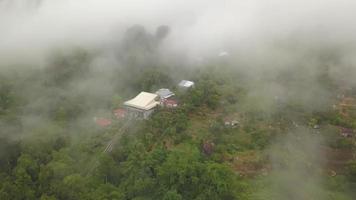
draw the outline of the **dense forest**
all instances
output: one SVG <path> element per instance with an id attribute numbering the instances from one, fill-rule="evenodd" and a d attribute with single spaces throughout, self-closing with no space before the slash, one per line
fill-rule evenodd
<path id="1" fill-rule="evenodd" d="M 100 71 L 95 68 L 95 58 L 100 57 L 97 53 L 78 48 L 53 51 L 44 68 L 6 68 L 1 75 L 0 100 L 1 132 L 0 199 L 18 200 L 29 199 L 60 199 L 64 200 L 93 199 L 285 199 L 353 199 L 356 182 L 355 137 L 342 135 L 343 131 L 356 128 L 355 111 L 348 107 L 342 111 L 337 106 L 346 96 L 352 99 L 356 91 L 332 80 L 326 73 L 328 61 L 322 62 L 316 67 L 317 73 L 310 77 L 301 70 L 286 70 L 272 76 L 267 74 L 254 80 L 247 72 L 235 67 L 235 63 L 224 57 L 218 57 L 195 65 L 187 64 L 180 67 L 170 65 L 159 57 L 157 35 L 150 35 L 141 25 L 129 29 L 120 49 L 117 53 L 122 63 L 109 69 Z M 178 108 L 160 108 L 147 120 L 116 119 L 111 110 L 122 106 L 123 101 L 142 91 L 154 91 L 162 87 L 174 90 L 179 101 Z M 185 92 L 177 90 L 177 82 L 184 78 L 194 80 L 197 86 Z M 283 85 L 291 92 L 276 96 L 267 82 Z M 112 119 L 113 123 L 103 128 L 93 121 L 94 115 Z M 108 142 L 115 141 L 110 153 L 104 150 Z M 301 90 L 312 85 L 319 85 L 300 94 Z M 159 27 L 158 32 L 168 32 L 168 27 Z"/>
<path id="2" fill-rule="evenodd" d="M 50 46 L 39 60 L 23 58 L 14 54 L 11 58 L 17 62 L 10 62 L 3 57 L 11 54 L 11 42 L 0 48 L 0 200 L 219 200 L 356 200 L 356 97 L 354 45 L 346 42 L 336 42 L 336 36 L 325 39 L 307 32 L 269 40 L 252 36 L 241 39 L 238 44 L 225 44 L 199 55 L 173 47 L 174 42 L 193 48 L 197 46 L 206 47 L 198 41 L 169 41 L 169 37 L 183 38 L 184 33 L 169 25 L 153 26 L 136 25 L 132 23 L 110 41 L 101 40 L 93 45 L 84 45 L 74 42 Z M 178 103 L 177 107 L 158 106 L 148 119 L 136 119 L 117 116 L 115 110 L 124 108 L 124 103 L 143 91 L 153 93 L 162 88 L 168 88 L 175 93 L 174 98 Z M 30 7 L 33 13 L 47 0 L 27 2 L 24 7 L 18 0 L 19 9 Z M 33 57 L 31 43 L 20 44 L 32 36 L 15 42 Z M 182 90 L 178 85 L 181 80 L 190 80 L 194 82 L 194 87 Z M 7 10 L 12 1 L 0 0 L 0 27 L 2 27 L 1 10 L 5 5 Z M 202 30 L 198 27 L 198 37 L 204 37 L 215 30 Z M 35 19 L 35 25 L 51 22 Z M 54 9 L 44 15 L 50 18 Z M 5 36 L 0 35 L 0 44 L 4 41 Z M 184 13 L 189 17 L 189 9 L 184 9 Z M 44 31 L 40 37 L 49 38 Z M 209 17 L 208 26 L 214 27 Z M 79 21 L 69 28 L 75 29 Z M 36 46 L 37 39 L 32 44 L 34 50 Z M 24 26 L 16 34 L 28 28 Z M 57 41 L 62 41 L 60 37 L 54 37 Z M 81 32 L 83 38 L 90 40 Z"/>

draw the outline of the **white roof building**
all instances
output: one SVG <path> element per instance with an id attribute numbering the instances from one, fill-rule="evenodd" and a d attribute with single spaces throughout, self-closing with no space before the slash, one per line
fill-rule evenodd
<path id="1" fill-rule="evenodd" d="M 219 52 L 218 56 L 221 57 L 225 57 L 229 56 L 229 53 L 225 51 L 220 51 L 222 52 Z"/>
<path id="2" fill-rule="evenodd" d="M 182 80 L 178 85 L 179 87 L 188 88 L 193 87 L 194 86 L 194 82 L 186 80 Z"/>
<path id="3" fill-rule="evenodd" d="M 153 108 L 159 104 L 158 100 L 157 102 L 158 96 L 159 95 L 155 94 L 146 92 L 142 92 L 132 99 L 125 102 L 124 103 L 125 106 L 128 106 L 143 110 L 149 110 Z"/>

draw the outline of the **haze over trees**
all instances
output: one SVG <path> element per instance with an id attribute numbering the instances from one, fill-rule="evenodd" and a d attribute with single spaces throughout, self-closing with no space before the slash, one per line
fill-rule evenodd
<path id="1" fill-rule="evenodd" d="M 343 0 L 339 2 L 328 0 L 324 4 L 327 8 L 305 2 L 287 1 L 297 9 L 287 14 L 283 10 L 285 3 L 278 1 L 253 5 L 239 1 L 194 1 L 188 4 L 175 2 L 163 3 L 153 2 L 147 9 L 125 1 L 120 4 L 107 0 L 99 1 L 55 3 L 44 0 L 32 4 L 29 14 L 15 15 L 20 8 L 16 6 L 5 12 L 1 12 L 10 1 L 0 1 L 0 28 L 5 28 L 0 36 L 0 77 L 0 200 L 146 200 L 150 199 L 177 200 L 234 200 L 297 200 L 318 199 L 351 200 L 356 198 L 356 145 L 356 102 L 354 33 L 345 27 L 352 27 L 352 22 L 346 25 L 340 22 L 353 12 L 353 4 Z M 135 120 L 116 117 L 113 111 L 142 91 L 153 92 L 161 88 L 168 88 L 174 92 L 178 103 L 176 108 L 158 107 L 148 120 Z M 176 85 L 183 79 L 196 82 L 193 88 L 182 90 Z M 311 10 L 323 19 L 329 9 L 329 5 L 335 13 L 333 20 L 312 18 Z M 105 126 L 95 123 L 98 118 L 110 120 L 110 124 Z M 42 35 L 32 34 L 34 27 L 43 30 Z M 320 23 L 323 34 L 314 28 Z M 267 6 L 282 10 L 273 12 Z M 310 17 L 307 22 L 304 16 Z"/>

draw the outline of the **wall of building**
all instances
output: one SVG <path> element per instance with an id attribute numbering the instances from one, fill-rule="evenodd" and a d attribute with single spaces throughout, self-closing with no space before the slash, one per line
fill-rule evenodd
<path id="1" fill-rule="evenodd" d="M 127 112 L 127 117 L 130 119 L 148 119 L 150 115 L 154 112 L 154 109 L 146 110 L 139 109 L 132 107 L 127 106 L 126 108 L 125 106 L 125 108 Z"/>

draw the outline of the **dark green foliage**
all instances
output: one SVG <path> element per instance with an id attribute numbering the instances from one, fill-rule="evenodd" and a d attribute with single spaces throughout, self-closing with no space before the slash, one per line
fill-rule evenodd
<path id="1" fill-rule="evenodd" d="M 56 200 L 58 199 L 53 196 L 49 196 L 44 194 L 44 195 L 41 196 L 40 200 Z"/>
<path id="2" fill-rule="evenodd" d="M 0 77 L 0 116 L 7 113 L 5 112 L 13 105 L 15 100 L 13 95 L 12 92 L 11 85 L 10 85 L 8 80 L 7 80 L 2 77 Z"/>
<path id="3" fill-rule="evenodd" d="M 189 146 L 182 146 L 172 151 L 168 156 L 166 161 L 160 166 L 158 174 L 163 188 L 167 188 L 171 195 L 179 199 L 181 195 L 184 199 L 236 199 L 237 197 L 234 192 L 242 189 L 241 186 L 236 185 L 236 178 L 232 173 L 230 169 L 223 165 L 215 163 L 206 163 L 202 160 L 200 152 L 196 148 Z M 177 192 L 171 192 L 176 190 Z M 181 194 L 177 195 L 177 193 Z"/>
<path id="4" fill-rule="evenodd" d="M 343 118 L 341 115 L 335 112 L 336 113 L 329 113 L 327 120 L 331 122 L 330 123 L 334 125 L 339 126 L 350 128 L 355 128 L 355 123 L 348 119 Z"/>
<path id="5" fill-rule="evenodd" d="M 178 191 L 169 191 L 163 196 L 163 200 L 182 200 L 182 196 L 181 195 L 176 192 Z"/>
<path id="6" fill-rule="evenodd" d="M 349 177 L 350 180 L 354 182 L 356 182 L 356 161 L 354 160 L 352 161 L 351 161 L 348 163 L 347 170 Z"/>
<path id="7" fill-rule="evenodd" d="M 117 187 L 114 186 L 110 184 L 101 184 L 103 185 L 99 185 L 95 190 L 91 192 L 89 198 L 87 199 L 94 200 L 124 200 L 124 196 Z"/>
<path id="8" fill-rule="evenodd" d="M 98 167 L 94 173 L 98 178 L 100 180 L 104 183 L 106 184 L 109 183 L 113 185 L 118 185 L 120 181 L 120 172 L 117 164 L 113 159 L 113 158 L 107 155 L 103 155 L 98 159 L 100 159 L 99 162 L 100 163 Z"/>
<path id="9" fill-rule="evenodd" d="M 153 91 L 158 89 L 162 87 L 166 87 L 170 85 L 171 85 L 171 79 L 169 75 L 163 69 L 155 68 L 151 68 L 153 69 L 149 69 L 141 71 L 137 78 L 133 81 L 133 85 L 136 90 L 139 91 Z"/>
<path id="10" fill-rule="evenodd" d="M 202 80 L 197 83 L 195 88 L 189 90 L 182 98 L 186 104 L 187 108 L 190 109 L 197 109 L 197 107 L 199 107 L 203 105 L 205 105 L 213 109 L 217 108 L 218 105 L 220 100 L 220 95 L 218 91 L 217 86 L 213 81 L 207 80 Z"/>
<path id="11" fill-rule="evenodd" d="M 147 123 L 146 131 L 150 133 L 153 133 L 155 137 L 160 138 L 170 137 L 175 139 L 178 140 L 182 139 L 186 136 L 185 135 L 184 131 L 188 128 L 189 122 L 189 120 L 185 113 L 185 111 L 179 108 L 177 109 L 163 109 L 160 111 L 154 114 L 150 120 Z"/>
<path id="12" fill-rule="evenodd" d="M 269 143 L 270 145 L 271 134 L 265 131 L 258 130 L 258 131 L 251 133 L 251 137 L 254 142 L 252 145 L 256 149 L 261 149 L 261 150 L 268 146 Z"/>
<path id="13" fill-rule="evenodd" d="M 169 27 L 163 26 L 157 29 L 156 35 L 148 33 L 142 26 L 136 26 L 128 30 L 119 53 L 120 66 L 113 66 L 113 70 L 105 73 L 103 86 L 96 82 L 102 74 L 93 72 L 91 61 L 97 57 L 84 50 L 78 49 L 67 52 L 56 52 L 49 60 L 44 70 L 33 70 L 23 77 L 11 76 L 0 76 L 0 131 L 6 133 L 0 136 L 0 200 L 82 200 L 153 200 L 157 199 L 172 200 L 217 200 L 248 199 L 249 193 L 258 193 L 258 198 L 251 199 L 272 199 L 270 194 L 264 193 L 259 196 L 259 186 L 249 188 L 245 183 L 245 179 L 258 180 L 262 172 L 258 167 L 269 169 L 264 158 L 273 140 L 297 129 L 296 123 L 308 130 L 319 124 L 323 128 L 312 131 L 325 137 L 325 145 L 346 150 L 354 147 L 353 139 L 341 137 L 336 130 L 325 128 L 331 124 L 355 129 L 355 121 L 352 117 L 347 119 L 333 111 L 328 109 L 316 112 L 309 111 L 314 105 L 305 106 L 300 99 L 289 98 L 276 100 L 264 99 L 269 94 L 253 95 L 255 85 L 247 83 L 247 77 L 228 66 L 218 62 L 204 68 L 193 70 L 186 67 L 176 68 L 160 59 L 158 45 L 169 32 Z M 175 82 L 181 78 L 195 80 L 195 87 L 185 91 L 176 91 L 176 97 L 180 104 L 176 109 L 159 108 L 147 121 L 132 121 L 127 130 L 120 132 L 125 120 L 119 121 L 112 114 L 112 110 L 120 106 L 122 102 L 141 91 L 153 92 L 160 88 L 176 89 Z M 350 162 L 345 169 L 345 176 L 327 180 L 325 186 L 330 193 L 330 199 L 339 199 L 339 193 L 346 193 L 355 182 L 355 162 Z M 303 82 L 303 74 L 300 69 L 284 72 L 272 80 L 291 88 L 300 81 L 302 88 L 308 87 L 311 82 Z M 114 121 L 110 128 L 97 127 L 92 117 L 102 114 Z M 325 85 L 324 90 L 333 90 L 335 83 L 331 83 L 327 73 L 321 73 L 317 81 Z M 236 127 L 225 126 L 224 116 L 236 115 L 241 124 Z M 255 172 L 252 177 L 242 178 L 239 174 L 242 167 Z M 277 164 L 287 168 L 295 160 L 287 157 Z M 289 179 L 289 173 L 285 173 L 283 177 L 278 176 L 282 181 L 299 180 L 300 176 L 293 176 Z M 110 141 L 114 141 L 113 150 L 108 153 L 103 151 Z M 278 191 L 291 190 L 287 185 L 281 184 Z M 204 143 L 210 144 L 207 154 L 202 147 Z M 273 182 L 267 181 L 261 184 L 266 187 Z M 287 147 L 277 152 L 284 155 Z M 110 87 L 106 92 L 101 93 L 106 87 Z M 323 168 L 311 172 L 323 171 Z M 293 141 L 299 141 L 297 136 Z"/>
<path id="14" fill-rule="evenodd" d="M 5 138 L 0 138 L 0 171 L 9 173 L 16 165 L 17 160 L 20 155 L 21 150 L 19 145 L 18 142 L 13 142 Z"/>
<path id="15" fill-rule="evenodd" d="M 66 86 L 72 81 L 80 79 L 84 77 L 89 71 L 89 65 L 91 57 L 89 53 L 82 49 L 75 49 L 67 53 L 63 51 L 57 51 L 53 53 L 49 61 L 49 65 L 46 70 L 47 78 L 46 83 L 50 85 L 54 84 L 56 87 L 61 86 Z"/>

